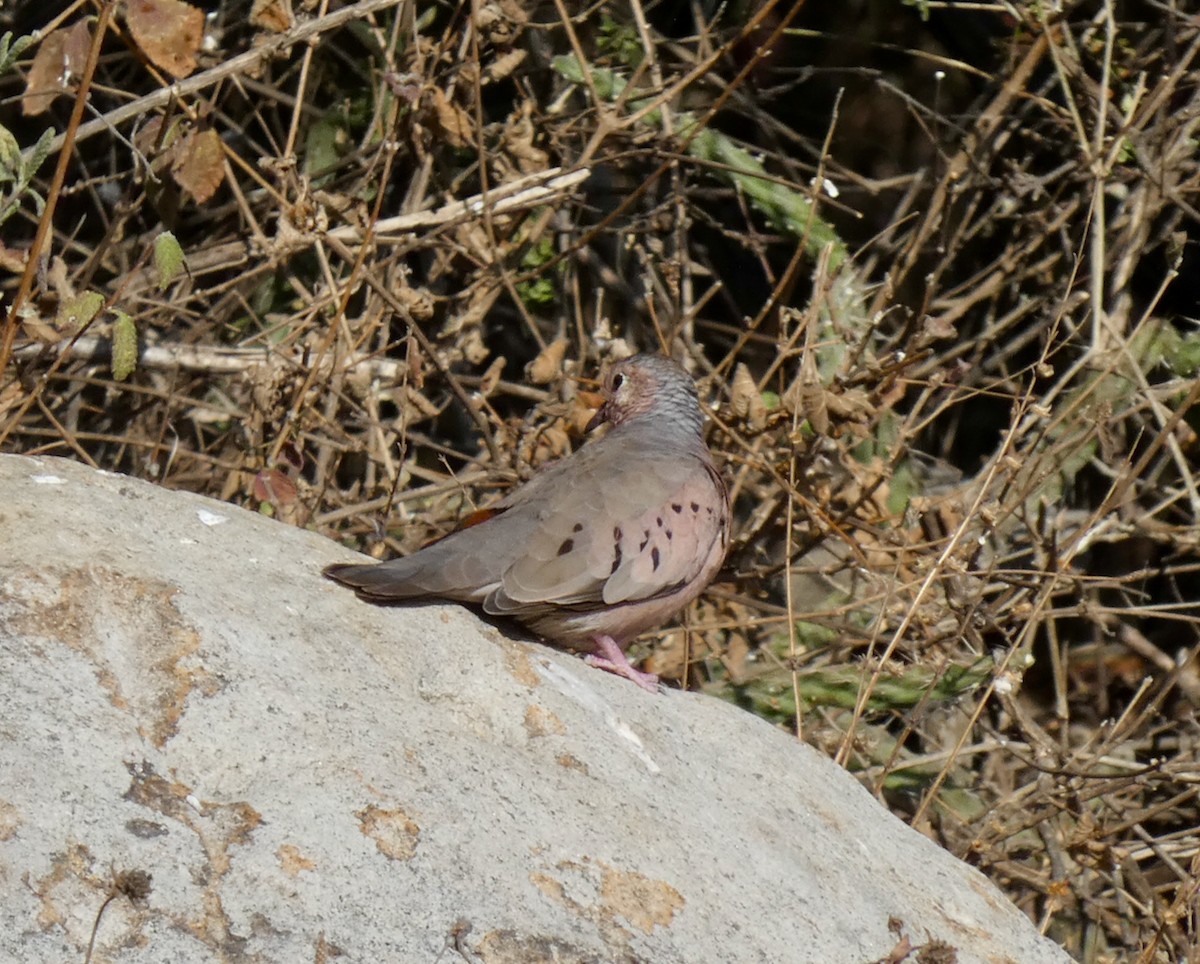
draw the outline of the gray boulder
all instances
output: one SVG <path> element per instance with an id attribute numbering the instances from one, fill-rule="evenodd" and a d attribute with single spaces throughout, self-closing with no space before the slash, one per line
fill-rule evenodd
<path id="1" fill-rule="evenodd" d="M 915 947 L 942 941 L 963 962 L 1053 962 L 1069 960 L 985 879 L 886 812 L 848 773 L 762 721 L 709 697 L 672 691 L 656 696 L 539 644 L 511 640 L 457 605 L 374 608 L 320 577 L 321 566 L 353 555 L 328 540 L 228 505 L 54 459 L 0 458 L 0 960 L 82 962 L 96 926 L 93 961 L 433 961 L 864 962 L 885 958 L 905 936 Z"/>

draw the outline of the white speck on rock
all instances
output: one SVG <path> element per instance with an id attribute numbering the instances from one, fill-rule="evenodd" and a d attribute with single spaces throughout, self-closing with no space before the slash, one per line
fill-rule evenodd
<path id="1" fill-rule="evenodd" d="M 615 712 L 607 701 L 583 678 L 564 670 L 560 665 L 549 660 L 537 660 L 535 664 L 544 678 L 563 694 L 572 698 L 603 719 L 608 726 L 627 743 L 636 757 L 644 763 L 649 772 L 657 774 L 662 770 L 646 750 L 640 738 L 626 722 Z M 588 668 L 589 676 L 594 671 Z"/>

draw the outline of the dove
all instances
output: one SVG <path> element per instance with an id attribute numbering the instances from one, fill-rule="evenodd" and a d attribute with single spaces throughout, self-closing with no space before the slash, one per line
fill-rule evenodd
<path id="1" fill-rule="evenodd" d="M 670 358 L 643 353 L 614 363 L 603 383 L 603 403 L 586 428 L 587 433 L 608 422 L 608 432 L 551 465 L 482 513 L 485 520 L 458 530 L 408 556 L 377 564 L 344 564 L 327 566 L 323 574 L 373 602 L 451 600 L 480 606 L 485 614 L 515 619 L 551 645 L 584 654 L 590 664 L 629 679 L 646 690 L 657 691 L 657 676 L 634 669 L 623 652 L 638 634 L 662 625 L 699 595 L 722 567 L 729 541 L 730 507 L 726 488 L 702 436 L 703 420 L 693 379 Z"/>

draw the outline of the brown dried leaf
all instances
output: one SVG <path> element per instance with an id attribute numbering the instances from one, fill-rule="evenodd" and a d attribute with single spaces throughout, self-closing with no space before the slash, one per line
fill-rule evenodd
<path id="1" fill-rule="evenodd" d="M 830 429 L 830 422 L 826 398 L 828 393 L 822 384 L 815 363 L 810 352 L 807 363 L 803 367 L 799 392 L 802 410 L 813 429 L 822 435 L 827 435 Z"/>
<path id="2" fill-rule="evenodd" d="M 435 304 L 433 296 L 426 288 L 414 288 L 405 284 L 393 290 L 397 300 L 408 312 L 415 321 L 426 321 L 434 316 Z"/>
<path id="3" fill-rule="evenodd" d="M 482 326 L 476 325 L 464 333 L 458 340 L 458 347 L 465 361 L 473 365 L 482 364 L 492 352 L 483 341 Z"/>
<path id="4" fill-rule="evenodd" d="M 61 335 L 51 326 L 47 324 L 39 318 L 32 316 L 23 318 L 22 331 L 25 336 L 45 344 L 56 344 L 62 340 Z"/>
<path id="5" fill-rule="evenodd" d="M 425 382 L 425 359 L 418 340 L 410 333 L 406 339 L 406 355 L 408 367 L 408 376 L 411 383 L 418 390 L 423 389 Z"/>
<path id="6" fill-rule="evenodd" d="M 127 0 L 125 7 L 125 21 L 136 43 L 152 63 L 177 78 L 186 77 L 194 71 L 197 65 L 195 56 L 203 40 L 204 15 L 201 10 L 179 0 Z"/>
<path id="7" fill-rule="evenodd" d="M 413 386 L 403 386 L 396 394 L 406 412 L 407 420 L 411 422 L 416 422 L 426 419 L 436 418 L 440 413 L 440 409 Z"/>
<path id="8" fill-rule="evenodd" d="M 489 234 L 480 220 L 470 220 L 459 225 L 453 230 L 454 238 L 469 256 L 484 262 L 498 260 L 494 252 L 494 246 Z"/>
<path id="9" fill-rule="evenodd" d="M 27 249 L 10 248 L 0 240 L 0 268 L 14 274 L 19 274 L 24 271 L 28 256 Z"/>
<path id="10" fill-rule="evenodd" d="M 570 454 L 572 450 L 567 424 L 560 418 L 538 431 L 529 434 L 522 440 L 521 451 L 522 460 L 527 464 L 536 467 L 562 458 Z"/>
<path id="11" fill-rule="evenodd" d="M 199 205 L 207 202 L 214 194 L 224 178 L 224 161 L 220 138 L 215 131 L 207 130 L 191 133 L 178 143 L 172 166 L 172 174 L 177 184 L 189 193 Z"/>
<path id="12" fill-rule="evenodd" d="M 441 337 L 450 337 L 458 334 L 465 329 L 478 327 L 490 311 L 503 289 L 498 285 L 479 283 L 470 290 L 466 305 L 455 312 L 448 318 L 441 332 Z"/>
<path id="13" fill-rule="evenodd" d="M 261 470 L 255 477 L 253 483 L 253 496 L 258 501 L 280 506 L 290 505 L 296 501 L 297 495 L 297 488 L 294 482 L 283 472 L 277 469 Z"/>
<path id="14" fill-rule="evenodd" d="M 593 417 L 604 402 L 603 396 L 596 392 L 581 390 L 570 400 L 571 407 L 566 419 L 572 433 L 578 435 L 583 435 L 587 427 L 591 422 Z"/>
<path id="15" fill-rule="evenodd" d="M 333 192 L 319 189 L 312 192 L 312 198 L 315 203 L 338 217 L 345 223 L 350 224 L 365 230 L 371 222 L 370 210 L 360 197 L 342 192 Z"/>
<path id="16" fill-rule="evenodd" d="M 450 147 L 461 149 L 473 145 L 472 126 L 469 115 L 461 108 L 451 102 L 442 90 L 434 87 L 431 93 L 436 121 Z"/>
<path id="17" fill-rule="evenodd" d="M 527 57 L 528 51 L 521 48 L 511 50 L 499 55 L 486 66 L 481 82 L 486 85 L 504 79 L 513 73 L 524 61 Z"/>
<path id="18" fill-rule="evenodd" d="M 731 410 L 734 416 L 755 431 L 761 431 L 766 425 L 767 410 L 757 385 L 745 364 L 739 363 L 735 370 L 731 387 Z"/>
<path id="19" fill-rule="evenodd" d="M 251 11 L 250 20 L 251 24 L 262 29 L 277 33 L 285 32 L 293 27 L 294 21 L 290 0 L 254 0 Z"/>
<path id="20" fill-rule="evenodd" d="M 855 422 L 865 422 L 871 419 L 875 413 L 876 406 L 872 404 L 868 395 L 863 390 L 853 389 L 840 394 L 825 392 L 824 397 L 825 403 L 832 414 L 842 419 Z"/>
<path id="21" fill-rule="evenodd" d="M 507 360 L 502 356 L 497 356 L 482 376 L 479 387 L 480 394 L 486 399 L 494 392 L 502 374 Z"/>
<path id="22" fill-rule="evenodd" d="M 898 380 L 892 382 L 882 394 L 879 400 L 881 408 L 893 408 L 902 401 L 906 393 L 906 389 L 904 384 Z"/>
<path id="23" fill-rule="evenodd" d="M 171 125 L 164 136 L 162 129 L 164 120 L 161 116 L 156 116 L 145 122 L 136 132 L 133 137 L 134 146 L 142 153 L 152 158 L 156 158 L 176 140 L 181 133 L 183 120 L 179 119 Z"/>
<path id="24" fill-rule="evenodd" d="M 558 377 L 562 370 L 562 365 L 568 345 L 567 339 L 559 337 L 544 349 L 538 355 L 527 367 L 526 371 L 529 381 L 535 385 L 543 385 L 548 384 Z"/>
<path id="25" fill-rule="evenodd" d="M 928 316 L 924 321 L 922 335 L 922 340 L 932 341 L 949 339 L 957 337 L 958 333 L 956 326 L 944 316 Z"/>
<path id="26" fill-rule="evenodd" d="M 503 140 L 505 150 L 517 163 L 517 167 L 522 174 L 530 174 L 545 170 L 549 164 L 549 154 L 534 145 L 534 141 L 537 131 L 531 117 L 532 105 L 530 101 L 525 101 L 522 109 L 510 115 L 504 129 Z"/>
<path id="27" fill-rule="evenodd" d="M 529 14 L 519 0 L 497 0 L 479 5 L 475 18 L 475 26 L 486 39 L 493 44 L 506 45 L 511 44 L 521 32 L 529 18 Z"/>
<path id="28" fill-rule="evenodd" d="M 821 435 L 828 434 L 830 426 L 828 406 L 828 392 L 821 384 L 816 371 L 805 364 L 800 373 L 784 393 L 781 400 L 784 409 L 795 417 L 807 420 L 814 430 Z"/>
<path id="29" fill-rule="evenodd" d="M 41 41 L 27 77 L 25 93 L 22 98 L 22 111 L 25 116 L 35 116 L 48 110 L 55 97 L 73 89 L 72 80 L 82 72 L 90 48 L 92 36 L 86 20 L 80 20 L 71 27 L 52 31 Z"/>

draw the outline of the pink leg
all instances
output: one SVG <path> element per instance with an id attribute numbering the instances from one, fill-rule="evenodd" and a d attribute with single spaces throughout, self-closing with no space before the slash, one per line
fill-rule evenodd
<path id="1" fill-rule="evenodd" d="M 658 679 L 656 675 L 640 672 L 631 665 L 622 650 L 613 638 L 607 635 L 597 635 L 594 639 L 597 646 L 597 653 L 589 655 L 584 660 L 590 665 L 610 672 L 628 679 L 647 691 L 654 693 L 658 693 Z"/>

